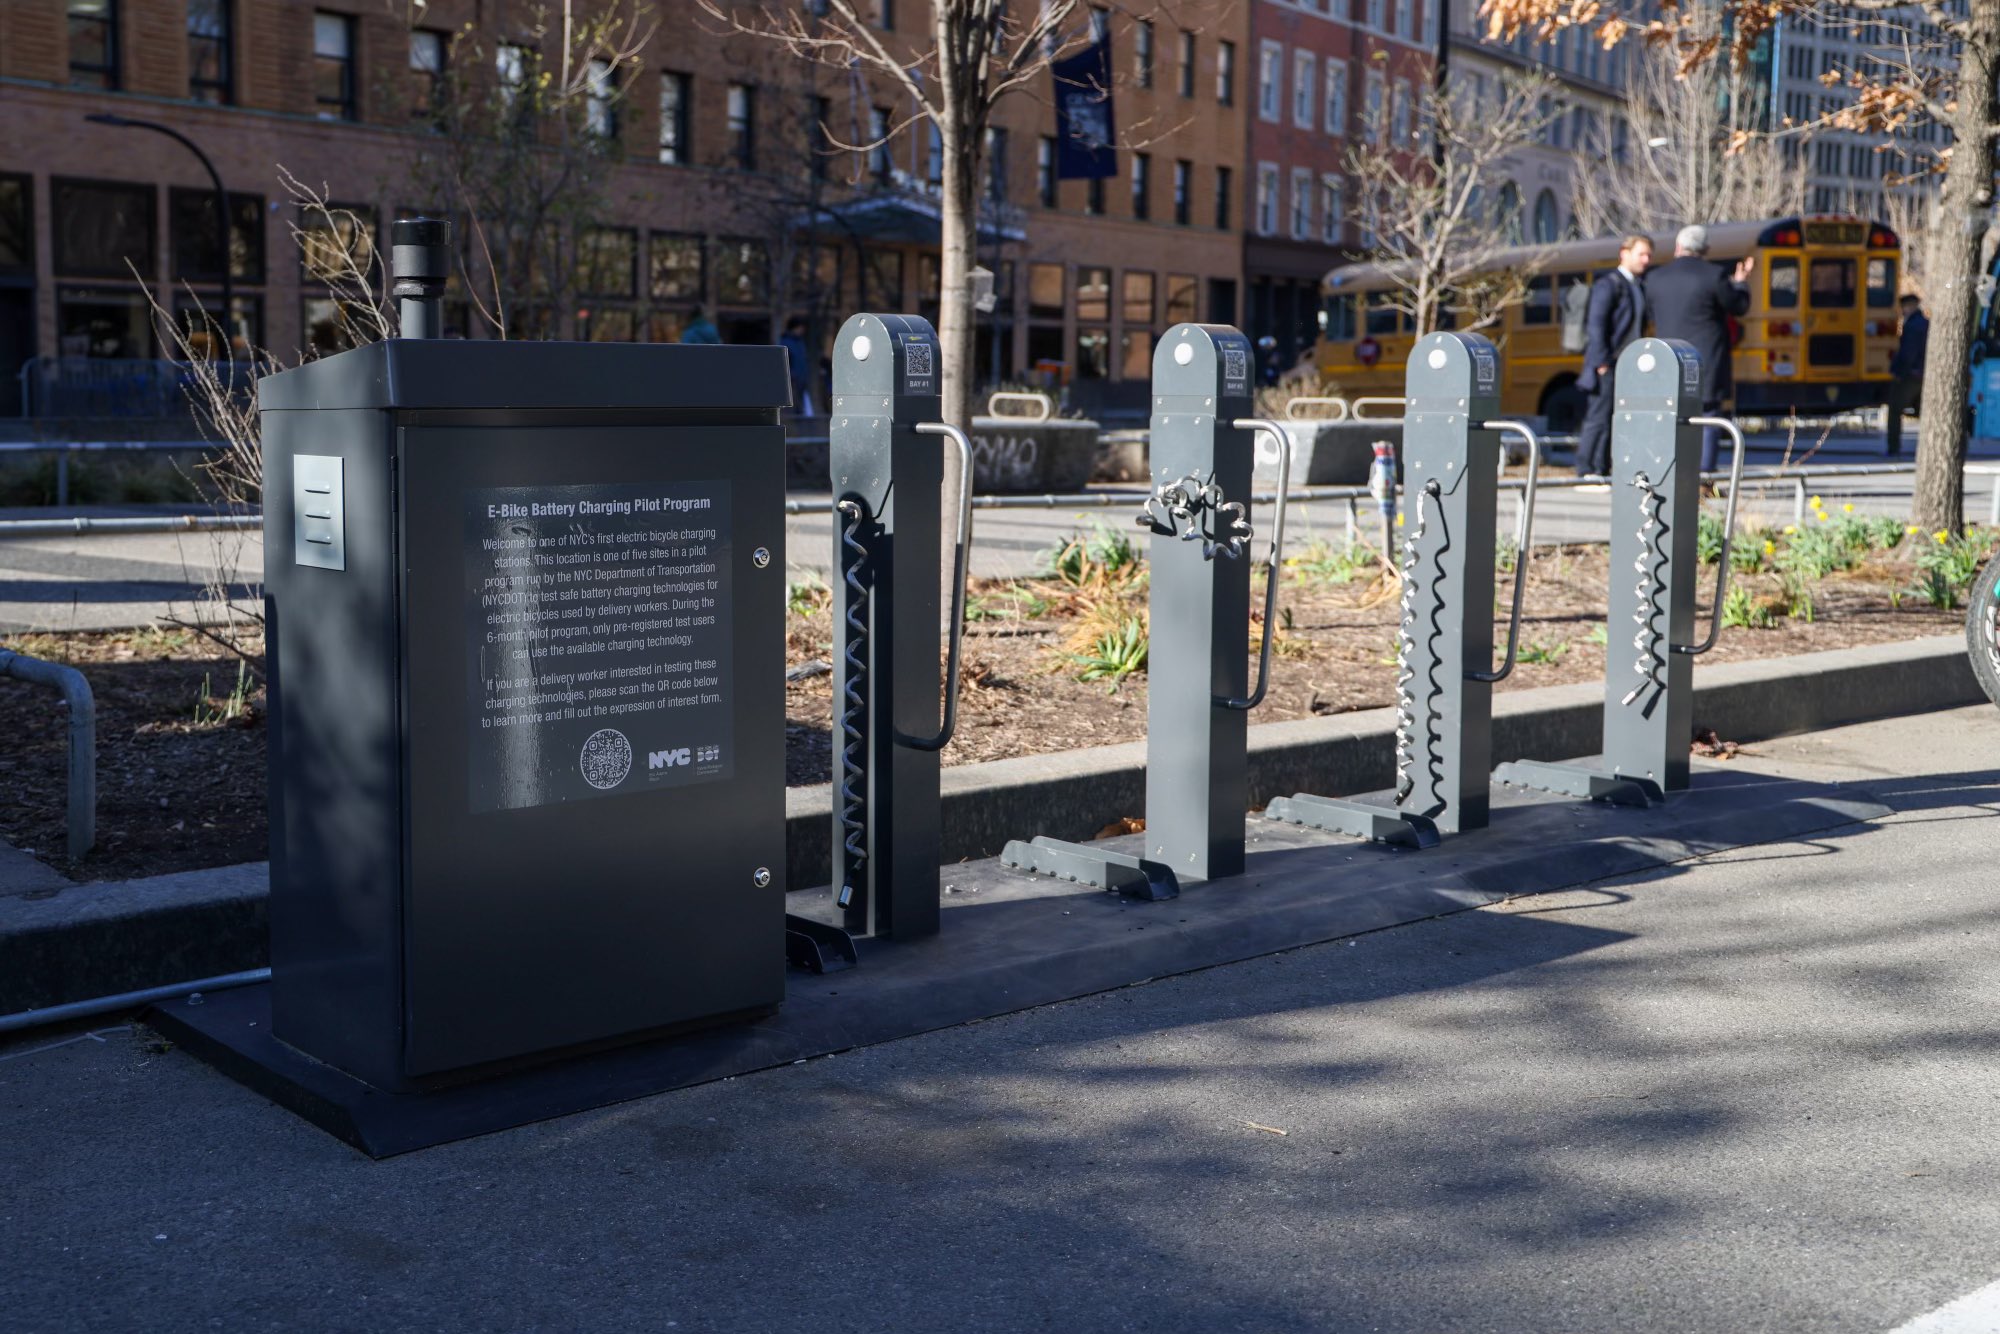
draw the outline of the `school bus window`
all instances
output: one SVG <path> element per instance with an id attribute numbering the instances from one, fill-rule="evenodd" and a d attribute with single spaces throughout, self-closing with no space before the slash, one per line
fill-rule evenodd
<path id="1" fill-rule="evenodd" d="M 1867 305 L 1872 308 L 1888 308 L 1894 305 L 1896 296 L 1896 261 L 1888 258 L 1871 258 L 1868 262 Z"/>
<path id="2" fill-rule="evenodd" d="M 1356 298 L 1350 294 L 1328 298 L 1324 307 L 1326 322 L 1325 337 L 1330 340 L 1345 340 L 1354 338 L 1357 332 L 1356 321 Z"/>
<path id="3" fill-rule="evenodd" d="M 1856 299 L 1856 262 L 1850 258 L 1814 259 L 1810 266 L 1811 301 L 1813 306 L 1820 309 L 1852 309 Z"/>
<path id="4" fill-rule="evenodd" d="M 1773 258 L 1769 267 L 1768 305 L 1773 308 L 1796 308 L 1799 303 L 1799 261 L 1795 258 Z"/>
<path id="5" fill-rule="evenodd" d="M 1551 277 L 1541 276 L 1529 281 L 1522 311 L 1522 324 L 1533 326 L 1544 326 L 1552 323 L 1554 314 L 1554 296 Z"/>
<path id="6" fill-rule="evenodd" d="M 1389 305 L 1391 298 L 1386 292 L 1369 296 L 1366 317 L 1366 332 L 1371 335 L 1392 334 L 1399 330 L 1399 312 Z"/>
<path id="7" fill-rule="evenodd" d="M 1437 328 L 1441 330 L 1453 330 L 1459 327 L 1459 310 L 1446 306 L 1440 306 L 1437 312 Z M 1414 322 L 1406 319 L 1405 324 L 1406 331 L 1413 330 Z"/>

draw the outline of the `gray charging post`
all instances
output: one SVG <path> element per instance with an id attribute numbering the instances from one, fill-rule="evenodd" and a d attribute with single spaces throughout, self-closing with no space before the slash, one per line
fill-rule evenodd
<path id="1" fill-rule="evenodd" d="M 1155 350 L 1150 448 L 1153 490 L 1137 520 L 1150 533 L 1146 823 L 1143 857 L 1046 837 L 1007 843 L 1001 860 L 1011 866 L 1149 899 L 1173 898 L 1181 884 L 1237 875 L 1244 869 L 1247 786 L 1247 713 L 1263 700 L 1268 680 L 1291 449 L 1281 427 L 1249 416 L 1254 404 L 1251 348 L 1243 334 L 1228 326 L 1181 324 L 1168 331 Z M 1245 645 L 1249 618 L 1252 528 L 1249 510 L 1255 431 L 1273 434 L 1280 451 L 1279 493 L 1269 550 L 1264 626 L 1255 687 L 1251 687 Z"/>
<path id="2" fill-rule="evenodd" d="M 939 346 L 931 324 L 916 316 L 857 314 L 844 323 L 834 346 L 829 461 L 836 507 L 834 547 L 834 895 L 849 930 L 903 940 L 936 934 L 940 924 L 940 754 L 954 731 L 970 531 L 971 445 L 962 431 L 941 422 Z M 939 685 L 942 441 L 954 446 L 961 461 L 946 684 Z"/>
<path id="3" fill-rule="evenodd" d="M 1397 783 L 1388 803 L 1297 794 L 1269 802 L 1267 818 L 1406 846 L 1433 847 L 1441 836 L 1488 824 L 1492 686 L 1510 674 L 1515 660 L 1532 532 L 1540 443 L 1521 423 L 1499 420 L 1498 356 L 1493 344 L 1477 334 L 1446 332 L 1425 336 L 1413 349 L 1406 371 L 1401 625 L 1399 635 Z M 1529 470 L 1520 523 L 1512 613 L 1503 663 L 1492 669 L 1497 485 L 1502 433 L 1523 435 L 1529 446 Z"/>
<path id="4" fill-rule="evenodd" d="M 1692 659 L 1712 648 L 1719 634 L 1744 450 L 1743 435 L 1732 421 L 1689 415 L 1699 409 L 1701 366 L 1692 345 L 1649 337 L 1631 345 L 1619 356 L 1612 444 L 1613 462 L 1603 755 L 1596 765 L 1517 760 L 1495 769 L 1495 781 L 1623 805 L 1650 805 L 1689 785 L 1692 724 Z M 1734 454 L 1712 616 L 1704 639 L 1694 641 L 1702 427 L 1712 424 L 1732 435 Z"/>

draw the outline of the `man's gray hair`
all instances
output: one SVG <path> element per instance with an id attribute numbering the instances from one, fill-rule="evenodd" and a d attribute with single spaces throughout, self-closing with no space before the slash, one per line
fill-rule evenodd
<path id="1" fill-rule="evenodd" d="M 1684 227 L 1677 233 L 1675 244 L 1677 250 L 1694 255 L 1705 255 L 1709 248 L 1710 242 L 1707 228 L 1699 224 L 1691 224 Z"/>

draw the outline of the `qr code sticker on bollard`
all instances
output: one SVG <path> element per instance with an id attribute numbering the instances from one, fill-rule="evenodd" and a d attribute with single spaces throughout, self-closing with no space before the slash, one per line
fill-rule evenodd
<path id="1" fill-rule="evenodd" d="M 933 372 L 933 345 L 927 342 L 913 340 L 905 344 L 906 362 L 906 373 L 911 377 L 929 377 Z"/>
<path id="2" fill-rule="evenodd" d="M 1225 380 L 1232 383 L 1248 382 L 1248 349 L 1241 347 L 1225 347 L 1223 351 L 1224 355 L 1224 374 Z"/>

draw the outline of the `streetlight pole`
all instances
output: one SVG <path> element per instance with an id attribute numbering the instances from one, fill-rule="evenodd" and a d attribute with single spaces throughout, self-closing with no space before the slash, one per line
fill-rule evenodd
<path id="1" fill-rule="evenodd" d="M 220 253 L 220 269 L 222 316 L 220 323 L 225 351 L 232 347 L 233 297 L 232 264 L 230 251 L 231 231 L 228 197 L 218 172 L 205 152 L 185 135 L 161 123 L 109 113 L 97 113 L 85 116 L 87 122 L 112 126 L 144 129 L 159 133 L 177 141 L 193 154 L 208 174 L 214 191 Z"/>

